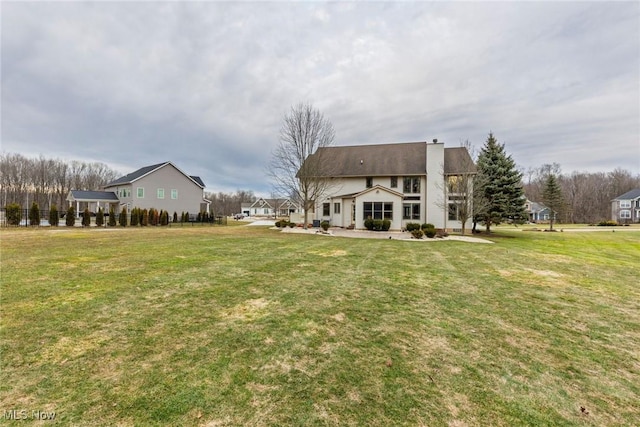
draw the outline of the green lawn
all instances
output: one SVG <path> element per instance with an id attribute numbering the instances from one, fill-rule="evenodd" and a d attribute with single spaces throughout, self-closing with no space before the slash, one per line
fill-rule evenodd
<path id="1" fill-rule="evenodd" d="M 234 425 L 346 425 L 505 426 L 638 425 L 640 418 L 640 231 L 540 233 L 498 230 L 492 245 L 466 243 L 357 239 L 279 233 L 265 228 L 240 226 L 97 230 L 67 229 L 1 230 L 0 420 L 5 423 L 12 413 L 32 415 L 32 411 L 55 412 L 58 425 Z"/>

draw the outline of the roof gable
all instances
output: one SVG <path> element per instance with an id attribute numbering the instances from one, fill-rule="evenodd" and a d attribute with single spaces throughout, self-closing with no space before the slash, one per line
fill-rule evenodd
<path id="1" fill-rule="evenodd" d="M 638 189 L 634 189 L 627 192 L 615 198 L 614 200 L 633 200 L 639 198 L 640 198 L 640 188 Z"/>
<path id="2" fill-rule="evenodd" d="M 373 186 L 355 194 L 354 197 L 359 197 L 363 195 L 374 191 L 375 190 L 379 191 L 382 190 L 383 192 L 391 194 L 401 198 L 405 195 L 401 193 L 382 186 L 380 185 L 375 185 Z"/>
<path id="3" fill-rule="evenodd" d="M 66 200 L 81 201 L 112 201 L 116 202 L 120 201 L 114 192 L 106 191 L 93 191 L 75 190 L 71 190 Z"/>
<path id="4" fill-rule="evenodd" d="M 117 185 L 130 184 L 160 169 L 165 166 L 170 165 L 190 180 L 200 187 L 204 189 L 205 185 L 200 177 L 187 175 L 180 169 L 171 162 L 167 161 L 162 163 L 143 167 L 131 173 L 121 177 L 107 184 L 104 188 L 112 187 Z"/>

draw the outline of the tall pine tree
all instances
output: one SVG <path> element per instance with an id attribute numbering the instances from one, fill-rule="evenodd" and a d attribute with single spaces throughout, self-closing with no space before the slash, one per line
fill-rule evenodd
<path id="1" fill-rule="evenodd" d="M 497 225 L 507 220 L 520 221 L 526 219 L 525 199 L 521 181 L 523 175 L 517 170 L 514 160 L 505 152 L 504 145 L 499 144 L 491 132 L 487 140 L 482 148 L 477 161 L 478 177 L 475 184 L 481 186 L 477 189 L 482 195 L 484 202 L 483 208 L 476 212 L 475 219 L 480 221 L 486 226 L 486 231 L 490 232 L 491 225 Z"/>
<path id="2" fill-rule="evenodd" d="M 546 179 L 545 182 L 542 195 L 543 202 L 549 209 L 550 226 L 549 230 L 553 230 L 553 226 L 556 214 L 563 208 L 564 200 L 560 186 L 554 174 L 549 174 Z"/>

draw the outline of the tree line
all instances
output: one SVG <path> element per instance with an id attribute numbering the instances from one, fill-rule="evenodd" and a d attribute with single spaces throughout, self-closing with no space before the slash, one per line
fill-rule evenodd
<path id="1" fill-rule="evenodd" d="M 230 216 L 241 212 L 241 203 L 254 203 L 257 199 L 253 191 L 245 190 L 238 190 L 234 193 L 216 192 L 209 192 L 205 193 L 205 197 L 212 202 L 213 209 L 216 215 Z"/>
<path id="2" fill-rule="evenodd" d="M 15 203 L 26 209 L 34 202 L 43 210 L 49 210 L 53 206 L 67 206 L 67 194 L 72 190 L 99 190 L 107 183 L 116 179 L 120 174 L 105 164 L 98 162 L 66 161 L 58 159 L 50 159 L 41 155 L 36 158 L 31 158 L 15 153 L 0 153 L 0 203 L 2 207 Z"/>
<path id="3" fill-rule="evenodd" d="M 558 183 L 560 199 L 557 210 L 557 221 L 565 223 L 594 223 L 611 218 L 611 200 L 635 188 L 640 188 L 640 174 L 633 175 L 630 171 L 618 168 L 610 172 L 582 172 L 562 173 L 560 164 L 553 163 L 534 168 L 530 168 L 523 172 L 523 186 L 526 197 L 532 201 L 545 203 L 544 190 L 551 176 Z"/>

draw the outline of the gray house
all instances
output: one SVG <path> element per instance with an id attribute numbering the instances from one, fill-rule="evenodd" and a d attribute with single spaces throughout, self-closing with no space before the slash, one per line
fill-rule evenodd
<path id="1" fill-rule="evenodd" d="M 622 223 L 627 223 L 640 222 L 640 189 L 633 189 L 619 196 L 612 200 L 612 220 Z"/>
<path id="2" fill-rule="evenodd" d="M 116 212 L 120 211 L 122 207 L 126 207 L 128 211 L 135 207 L 143 209 L 153 208 L 170 212 L 188 212 L 192 214 L 203 212 L 209 213 L 210 201 L 204 198 L 204 183 L 199 177 L 186 174 L 169 161 L 144 167 L 111 182 L 104 186 L 103 191 L 84 191 L 72 190 L 67 198 L 70 204 L 76 203 L 76 212 L 80 211 L 81 203 L 85 202 L 89 210 L 94 212 L 102 207 L 106 212 L 113 203 Z"/>
<path id="3" fill-rule="evenodd" d="M 529 216 L 529 221 L 533 223 L 544 222 L 550 222 L 552 212 L 550 208 L 546 207 L 544 204 L 527 200 L 525 203 L 525 208 Z M 556 213 L 554 213 L 554 221 L 556 218 Z"/>

